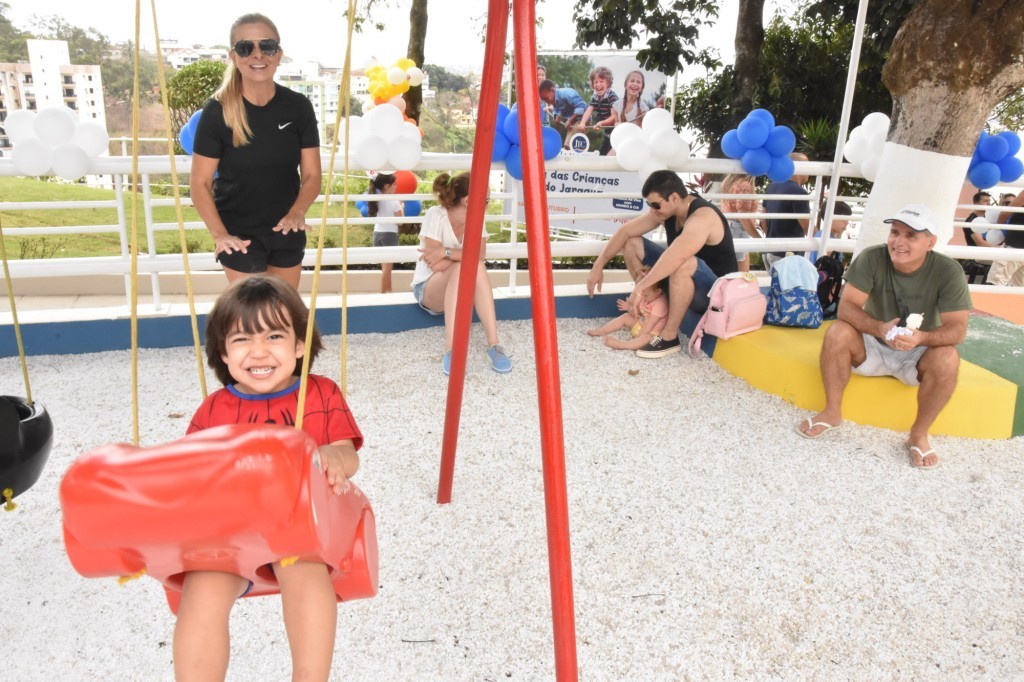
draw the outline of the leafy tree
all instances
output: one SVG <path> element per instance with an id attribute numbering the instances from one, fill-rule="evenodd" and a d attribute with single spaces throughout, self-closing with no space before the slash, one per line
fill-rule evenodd
<path id="1" fill-rule="evenodd" d="M 459 126 L 453 113 L 461 108 L 464 95 L 448 91 L 439 91 L 436 96 L 425 104 L 419 126 L 424 130 L 423 149 L 427 151 L 458 153 L 472 153 L 476 128 Z"/>
<path id="2" fill-rule="evenodd" d="M 999 125 L 1008 130 L 1024 133 L 1024 89 L 1020 89 L 1014 94 L 1002 101 L 995 109 L 992 116 Z"/>
<path id="3" fill-rule="evenodd" d="M 47 17 L 41 17 L 37 16 L 33 18 L 33 24 L 38 38 L 67 41 L 72 64 L 100 65 L 110 46 L 110 42 L 106 35 L 91 27 L 85 29 L 71 24 L 57 15 Z"/>
<path id="4" fill-rule="evenodd" d="M 6 15 L 10 10 L 10 5 L 5 2 L 0 2 L 0 62 L 8 62 L 13 63 L 28 60 L 27 40 L 30 36 L 25 32 L 15 27 Z"/>
<path id="5" fill-rule="evenodd" d="M 765 108 L 772 112 L 779 123 L 795 127 L 799 122 L 820 121 L 836 126 L 840 119 L 854 26 L 839 19 L 798 13 L 788 19 L 778 15 L 767 28 L 759 63 L 752 105 Z M 684 125 L 696 130 L 700 139 L 716 148 L 724 134 L 749 112 L 749 107 L 739 111 L 735 105 L 735 69 L 727 67 L 721 71 L 690 83 L 677 103 L 677 119 Z M 852 111 L 852 120 L 858 121 L 872 111 L 890 111 L 892 100 L 881 82 L 882 57 L 874 44 L 866 41 L 862 49 L 864 55 Z"/>
<path id="6" fill-rule="evenodd" d="M 425 65 L 422 69 L 430 75 L 430 82 L 434 89 L 439 92 L 444 91 L 458 92 L 470 88 L 472 84 L 468 77 L 450 72 L 443 67 L 438 65 Z"/>
<path id="7" fill-rule="evenodd" d="M 220 62 L 202 60 L 186 66 L 176 72 L 168 81 L 168 105 L 170 109 L 173 132 L 175 137 L 196 110 L 200 110 L 205 103 L 213 94 L 222 80 L 226 65 Z"/>
<path id="8" fill-rule="evenodd" d="M 713 25 L 718 16 L 718 3 L 710 0 L 676 0 L 657 2 L 649 0 L 576 0 L 572 17 L 577 27 L 576 42 L 578 47 L 598 46 L 609 44 L 620 49 L 628 49 L 641 42 L 639 28 L 648 36 L 647 46 L 638 51 L 637 60 L 644 69 L 659 71 L 671 76 L 687 64 L 699 64 L 710 70 L 721 65 L 716 56 L 711 50 L 697 50 L 696 43 L 701 27 Z"/>
<path id="9" fill-rule="evenodd" d="M 591 67 L 591 59 L 585 56 L 577 55 L 570 56 L 556 55 L 543 55 L 538 57 L 538 63 L 545 67 L 548 79 L 552 80 L 558 87 L 569 87 L 575 89 L 582 94 L 590 88 L 589 79 L 589 74 Z"/>
<path id="10" fill-rule="evenodd" d="M 121 57 L 104 59 L 100 62 L 105 100 L 109 103 L 122 103 L 131 101 L 133 95 L 135 54 L 134 45 L 130 42 L 125 45 Z M 140 51 L 139 71 L 140 81 L 140 103 L 150 103 L 158 100 L 158 84 L 157 63 L 154 56 Z"/>

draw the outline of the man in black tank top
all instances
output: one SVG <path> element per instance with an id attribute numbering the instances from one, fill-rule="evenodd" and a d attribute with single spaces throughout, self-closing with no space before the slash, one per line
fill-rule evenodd
<path id="1" fill-rule="evenodd" d="M 737 271 L 737 262 L 731 234 L 726 218 L 719 209 L 699 196 L 689 194 L 679 175 L 672 171 L 665 170 L 652 173 L 642 186 L 642 193 L 650 210 L 626 223 L 611 237 L 593 265 L 587 284 L 589 296 L 602 289 L 604 267 L 617 253 L 622 253 L 637 285 L 627 301 L 631 312 L 638 315 L 643 291 L 664 279 L 668 281 L 669 315 L 662 335 L 654 337 L 648 345 L 636 351 L 638 357 L 653 358 L 661 357 L 680 351 L 679 327 L 688 309 L 700 314 L 707 309 L 709 292 L 716 278 Z M 650 241 L 642 236 L 664 224 L 668 247 Z M 645 274 L 642 270 L 643 265 L 651 268 Z"/>

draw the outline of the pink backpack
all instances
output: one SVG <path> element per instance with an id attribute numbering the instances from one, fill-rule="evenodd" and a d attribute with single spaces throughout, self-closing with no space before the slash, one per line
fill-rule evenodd
<path id="1" fill-rule="evenodd" d="M 756 330 L 762 326 L 768 304 L 767 299 L 761 292 L 756 278 L 748 273 L 733 273 L 716 280 L 709 294 L 709 307 L 696 326 L 689 343 L 689 353 L 694 357 L 699 353 L 702 338 L 705 332 L 723 340 L 744 333 Z"/>

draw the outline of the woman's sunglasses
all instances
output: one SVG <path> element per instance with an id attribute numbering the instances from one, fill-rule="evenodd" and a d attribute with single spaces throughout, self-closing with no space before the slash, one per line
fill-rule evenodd
<path id="1" fill-rule="evenodd" d="M 263 55 L 271 57 L 277 54 L 280 49 L 279 41 L 275 39 L 263 39 L 255 43 L 251 40 L 240 40 L 235 43 L 233 47 L 234 52 L 240 57 L 244 58 L 251 56 L 257 44 Z"/>

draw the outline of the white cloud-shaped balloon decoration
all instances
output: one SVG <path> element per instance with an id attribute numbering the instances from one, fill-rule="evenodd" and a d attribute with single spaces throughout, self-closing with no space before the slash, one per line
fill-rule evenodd
<path id="1" fill-rule="evenodd" d="M 690 156 L 690 146 L 674 128 L 671 112 L 663 108 L 656 108 L 648 111 L 644 116 L 641 127 L 626 122 L 616 126 L 611 133 L 610 141 L 620 166 L 624 169 L 638 172 L 642 182 L 654 171 L 668 169 L 668 164 Z"/>
<path id="2" fill-rule="evenodd" d="M 353 116 L 348 120 L 348 132 L 350 156 L 366 170 L 411 170 L 420 162 L 422 155 L 422 136 L 418 127 L 406 120 L 401 110 L 393 104 L 386 102 L 372 108 L 363 117 Z M 340 129 L 339 134 L 339 143 L 344 144 L 345 129 Z"/>
<path id="3" fill-rule="evenodd" d="M 49 107 L 36 112 L 25 110 L 12 111 L 4 122 L 4 128 L 13 146 L 11 157 L 14 168 L 21 175 L 30 176 L 55 175 L 70 180 L 76 180 L 87 174 L 93 160 L 108 149 L 109 136 L 103 127 L 92 121 L 82 121 L 71 109 L 64 107 Z"/>
<path id="4" fill-rule="evenodd" d="M 844 148 L 844 157 L 859 170 L 866 179 L 872 182 L 876 179 L 884 146 L 890 125 L 890 118 L 882 112 L 873 112 L 865 117 L 860 125 L 853 129 Z"/>

